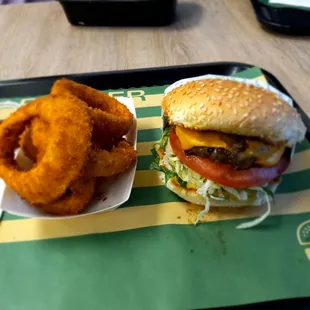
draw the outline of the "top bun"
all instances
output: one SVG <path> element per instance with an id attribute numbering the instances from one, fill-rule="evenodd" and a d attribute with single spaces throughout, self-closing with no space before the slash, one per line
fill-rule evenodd
<path id="1" fill-rule="evenodd" d="M 163 100 L 162 107 L 164 116 L 168 117 L 170 123 L 196 130 L 212 130 L 230 134 L 254 137 L 259 137 L 264 140 L 271 143 L 284 142 L 289 146 L 301 141 L 304 137 L 306 130 L 300 116 L 295 109 L 273 92 L 257 87 L 240 82 L 222 79 L 207 79 L 189 82 L 174 89 L 165 96 Z"/>

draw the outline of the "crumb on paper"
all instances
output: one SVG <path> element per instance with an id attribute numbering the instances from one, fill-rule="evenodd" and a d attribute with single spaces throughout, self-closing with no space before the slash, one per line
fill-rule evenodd
<path id="1" fill-rule="evenodd" d="M 190 208 L 187 207 L 186 214 L 187 212 L 188 218 L 188 223 L 191 224 L 195 224 L 198 214 L 203 210 L 203 206 L 196 205 L 192 204 L 188 204 L 188 205 Z M 201 220 L 200 222 L 206 222 L 206 215 L 204 215 Z"/>
<path id="2" fill-rule="evenodd" d="M 191 204 L 189 202 L 186 212 L 188 216 L 188 223 L 191 224 L 195 224 L 199 213 L 203 210 L 204 210 L 204 206 L 197 205 Z M 211 208 L 208 213 L 204 214 L 199 223 L 203 223 L 214 220 L 215 218 L 219 219 L 220 218 L 219 213 L 220 213 L 220 209 L 215 207 L 216 208 L 212 207 Z"/>
<path id="3" fill-rule="evenodd" d="M 211 207 L 208 213 L 204 215 L 198 223 L 203 223 L 211 221 L 233 219 L 239 219 L 239 218 L 255 216 L 260 210 L 256 208 L 251 208 L 244 206 L 246 207 Z M 188 216 L 188 224 L 195 224 L 198 215 L 204 208 L 203 206 L 195 205 L 189 203 L 186 212 Z"/>

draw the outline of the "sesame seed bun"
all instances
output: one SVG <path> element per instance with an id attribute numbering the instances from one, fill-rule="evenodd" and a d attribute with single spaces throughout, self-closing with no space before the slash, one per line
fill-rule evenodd
<path id="1" fill-rule="evenodd" d="M 303 139 L 307 128 L 303 124 L 300 116 L 295 109 L 273 92 L 257 87 L 240 82 L 222 79 L 206 79 L 204 80 L 192 81 L 178 87 L 171 91 L 164 97 L 162 105 L 163 113 L 169 120 L 173 124 L 196 130 L 212 130 L 232 134 L 253 137 L 259 137 L 264 140 L 273 143 L 284 142 L 290 147 Z"/>
<path id="2" fill-rule="evenodd" d="M 205 206 L 206 199 L 197 193 L 196 190 L 185 188 L 178 183 L 175 178 L 170 178 L 165 186 L 170 190 L 183 199 L 191 203 L 199 205 Z M 261 206 L 266 203 L 266 199 L 265 195 L 261 195 L 259 199 L 254 200 L 250 203 L 247 201 L 217 200 L 209 198 L 211 206 L 216 207 L 230 207 L 253 206 Z"/>

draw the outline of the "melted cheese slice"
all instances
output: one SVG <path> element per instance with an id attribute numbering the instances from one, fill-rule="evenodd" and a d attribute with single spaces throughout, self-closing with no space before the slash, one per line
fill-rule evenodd
<path id="1" fill-rule="evenodd" d="M 182 127 L 176 126 L 176 134 L 178 137 L 181 143 L 181 145 L 184 150 L 188 150 L 193 148 L 194 147 L 205 147 L 220 148 L 229 149 L 229 148 L 226 142 L 222 141 L 219 134 L 215 132 L 207 131 L 198 131 L 187 129 Z"/>
<path id="2" fill-rule="evenodd" d="M 279 146 L 281 147 L 277 146 L 268 145 L 258 141 L 247 141 L 248 146 L 247 150 L 244 152 L 247 154 L 256 158 L 256 159 L 255 163 L 260 165 L 267 166 L 273 166 L 277 164 L 280 160 L 285 150 L 285 145 Z"/>
<path id="3" fill-rule="evenodd" d="M 227 143 L 221 139 L 221 135 L 219 133 L 208 131 L 197 131 L 184 128 L 177 126 L 176 129 L 176 134 L 180 140 L 181 145 L 184 150 L 188 150 L 194 147 L 202 147 L 223 148 L 230 151 L 231 149 L 228 143 Z M 258 141 L 247 140 L 248 147 L 243 154 L 248 157 L 252 156 L 256 158 L 256 163 L 260 165 L 267 166 L 273 166 L 277 164 L 281 158 L 285 150 L 285 145 L 279 146 L 268 145 L 262 142 Z"/>

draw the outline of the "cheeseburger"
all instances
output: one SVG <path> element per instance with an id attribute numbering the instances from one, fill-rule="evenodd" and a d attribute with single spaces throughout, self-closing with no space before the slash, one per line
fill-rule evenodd
<path id="1" fill-rule="evenodd" d="M 162 108 L 164 123 L 163 135 L 152 151 L 156 159 L 150 168 L 161 171 L 167 187 L 183 199 L 196 204 L 205 206 L 197 220 L 212 206 L 258 206 L 268 203 L 268 212 L 270 212 L 270 202 L 283 173 L 289 167 L 293 146 L 304 138 L 306 129 L 297 111 L 277 93 L 264 88 L 244 83 L 239 81 L 217 78 L 191 81 L 177 87 L 168 92 L 163 99 Z M 259 222 L 256 220 L 247 226 L 253 226 Z M 263 219 L 269 214 L 265 214 L 259 221 Z"/>

